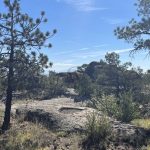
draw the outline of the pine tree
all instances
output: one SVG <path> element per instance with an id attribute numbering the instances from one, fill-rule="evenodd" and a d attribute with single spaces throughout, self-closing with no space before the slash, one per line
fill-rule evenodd
<path id="1" fill-rule="evenodd" d="M 150 0 L 138 0 L 138 2 L 136 3 L 138 15 L 139 17 L 138 21 L 134 19 L 132 19 L 129 21 L 129 25 L 123 27 L 119 27 L 115 30 L 115 34 L 119 39 L 123 39 L 127 42 L 133 44 L 134 48 L 133 48 L 132 52 L 136 52 L 140 50 L 144 50 L 148 51 L 148 54 L 150 54 L 150 38 L 149 40 L 150 32 Z"/>
<path id="2" fill-rule="evenodd" d="M 7 74 L 7 84 L 6 99 L 5 110 L 4 121 L 2 126 L 2 130 L 4 131 L 8 129 L 10 124 L 10 120 L 11 106 L 13 90 L 13 84 L 15 77 L 15 66 L 16 62 L 21 64 L 21 62 L 26 63 L 25 59 L 21 60 L 17 60 L 16 61 L 18 52 L 23 54 L 27 57 L 28 57 L 30 53 L 35 53 L 33 52 L 38 51 L 43 47 L 51 47 L 51 44 L 46 44 L 46 41 L 52 37 L 56 32 L 56 29 L 51 32 L 47 31 L 48 32 L 42 32 L 40 28 L 41 24 L 47 22 L 47 20 L 45 17 L 45 12 L 43 11 L 42 10 L 41 15 L 39 18 L 35 19 L 31 18 L 28 14 L 24 13 L 21 12 L 20 5 L 20 1 L 18 0 L 4 0 L 4 3 L 7 9 L 7 13 L 1 13 L 0 16 L 0 58 L 5 58 L 7 65 L 5 66 L 2 65 L 3 68 L 6 67 L 8 71 Z"/>

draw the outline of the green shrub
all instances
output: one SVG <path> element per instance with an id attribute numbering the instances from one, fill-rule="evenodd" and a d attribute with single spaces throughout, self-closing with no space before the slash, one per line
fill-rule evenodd
<path id="1" fill-rule="evenodd" d="M 86 132 L 87 134 L 85 142 L 84 142 L 87 147 L 92 147 L 92 146 L 100 148 L 106 148 L 106 145 L 110 136 L 111 136 L 111 126 L 109 121 L 107 117 L 105 116 L 100 116 L 97 112 L 93 112 L 93 113 L 87 115 L 87 121 L 86 126 L 87 132 Z"/>
<path id="2" fill-rule="evenodd" d="M 85 74 L 81 77 L 80 78 L 76 84 L 76 90 L 79 95 L 80 96 L 86 98 L 91 98 L 91 96 L 93 93 L 93 84 L 91 78 L 87 75 Z"/>
<path id="3" fill-rule="evenodd" d="M 132 93 L 130 92 L 129 92 L 122 94 L 120 97 L 120 105 L 119 103 L 121 111 L 121 115 L 119 119 L 124 122 L 129 122 L 138 117 L 139 117 L 139 114 L 138 109 L 136 105 L 133 101 Z"/>
<path id="4" fill-rule="evenodd" d="M 41 90 L 40 88 L 41 92 L 40 91 L 39 95 L 41 98 L 42 99 L 49 99 L 55 97 L 60 96 L 64 94 L 65 94 L 66 90 L 66 88 L 63 81 L 60 77 L 57 76 L 55 72 L 51 72 L 50 71 L 49 76 L 45 76 L 41 81 Z"/>
<path id="5" fill-rule="evenodd" d="M 140 117 L 138 109 L 137 104 L 133 102 L 132 92 L 123 93 L 118 100 L 114 95 L 106 95 L 101 92 L 96 92 L 92 97 L 92 98 L 87 105 L 91 107 L 95 108 L 100 111 L 101 111 L 105 114 L 111 117 L 113 117 L 117 119 L 118 120 L 125 122 L 129 122 L 134 119 Z"/>
<path id="6" fill-rule="evenodd" d="M 99 93 L 95 93 L 92 98 L 90 102 L 89 101 L 88 106 L 91 106 L 95 108 L 100 111 L 101 111 L 105 114 L 111 117 L 118 118 L 120 118 L 120 111 L 121 113 L 119 105 L 117 103 L 118 100 L 117 99 L 114 95 L 107 95 Z"/>

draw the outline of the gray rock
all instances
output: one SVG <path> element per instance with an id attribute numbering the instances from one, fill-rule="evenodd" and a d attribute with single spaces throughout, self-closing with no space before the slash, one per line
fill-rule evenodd
<path id="1" fill-rule="evenodd" d="M 56 99 L 41 101 L 36 101 L 30 102 L 27 107 L 25 104 L 13 105 L 12 110 L 16 110 L 16 114 L 19 118 L 23 116 L 25 120 L 36 122 L 38 122 L 50 129 L 55 130 L 61 130 L 69 132 L 84 131 L 86 130 L 85 126 L 87 119 L 87 114 L 91 113 L 96 110 L 86 107 L 80 107 L 82 106 L 77 103 L 73 103 L 73 99 L 65 98 L 60 98 Z M 135 147 L 137 147 L 144 144 L 148 132 L 143 129 L 129 124 L 125 124 L 115 120 L 111 118 L 109 118 L 112 125 L 112 132 L 114 132 L 116 138 L 115 141 L 121 142 L 128 143 L 134 146 Z M 103 113 L 99 112 L 99 116 L 101 117 Z"/>

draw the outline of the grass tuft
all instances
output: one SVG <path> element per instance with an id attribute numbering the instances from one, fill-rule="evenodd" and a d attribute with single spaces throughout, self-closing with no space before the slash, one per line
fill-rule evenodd
<path id="1" fill-rule="evenodd" d="M 150 129 L 150 119 L 136 119 L 131 122 L 131 123 L 136 126 L 141 127 L 146 129 Z"/>

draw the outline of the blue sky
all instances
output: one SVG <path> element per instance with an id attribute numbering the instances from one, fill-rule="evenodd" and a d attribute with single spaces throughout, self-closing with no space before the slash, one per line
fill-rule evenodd
<path id="1" fill-rule="evenodd" d="M 57 29 L 58 33 L 52 38 L 50 40 L 53 46 L 51 49 L 43 49 L 42 51 L 47 54 L 50 60 L 54 64 L 51 70 L 54 70 L 58 72 L 63 71 L 70 71 L 77 66 L 79 66 L 84 63 L 88 63 L 92 61 L 98 61 L 104 58 L 105 53 L 114 51 L 120 54 L 120 57 L 123 62 L 130 61 L 132 62 L 134 66 L 141 66 L 144 70 L 148 69 L 150 65 L 149 60 L 144 52 L 138 53 L 133 57 L 135 58 L 129 57 L 129 50 L 132 49 L 132 45 L 126 43 L 122 40 L 118 40 L 114 35 L 114 29 L 118 26 L 122 26 L 127 24 L 130 19 L 137 16 L 136 8 L 134 4 L 137 0 L 128 0 L 124 1 L 118 0 L 31 0 L 33 1 L 25 0 L 21 0 L 22 11 L 30 14 L 30 16 L 35 17 L 40 15 L 40 11 L 43 10 L 46 12 L 46 16 L 48 19 L 48 23 L 42 26 L 43 30 L 49 29 L 47 30 Z M 0 0 L 0 10 L 3 11 L 3 0 Z"/>

